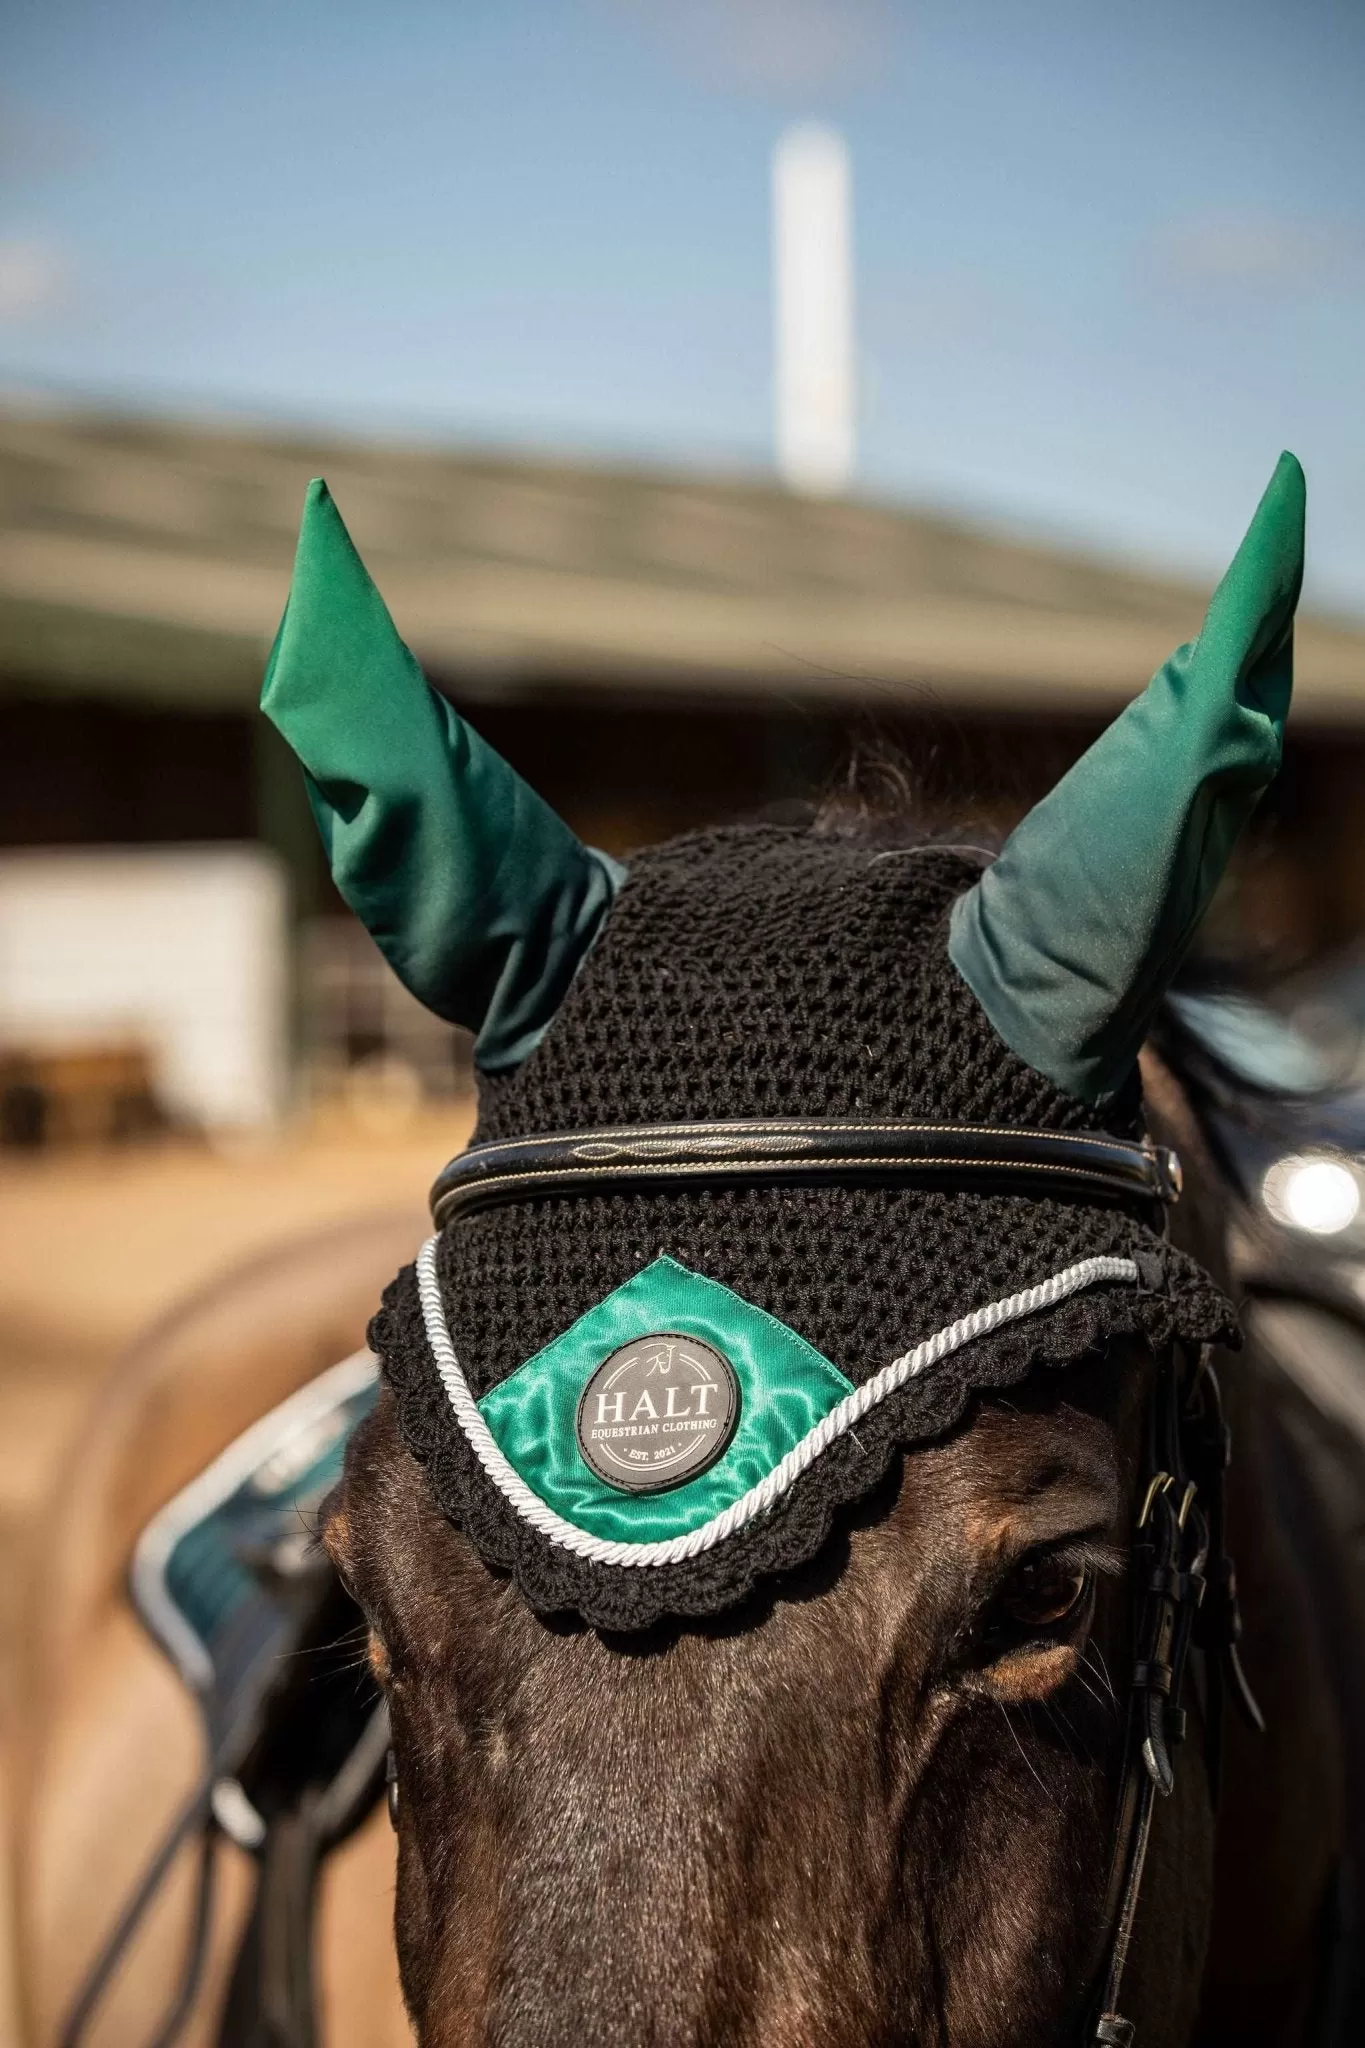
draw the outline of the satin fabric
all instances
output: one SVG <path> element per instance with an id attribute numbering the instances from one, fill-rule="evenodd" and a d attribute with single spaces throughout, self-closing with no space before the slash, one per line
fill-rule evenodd
<path id="1" fill-rule="evenodd" d="M 308 793 L 336 885 L 410 991 L 439 1015 L 476 1032 L 475 1060 L 488 1072 L 513 1068 L 539 1043 L 608 914 L 626 871 L 609 857 L 582 845 L 562 821 L 428 683 L 398 633 L 321 479 L 308 488 L 289 599 L 266 673 L 261 706 L 302 762 Z"/>
<path id="2" fill-rule="evenodd" d="M 789 1327 L 722 1285 L 663 1256 L 621 1286 L 482 1398 L 478 1406 L 496 1441 L 519 1476 L 557 1513 L 583 1530 L 610 1541 L 649 1542 L 688 1533 L 722 1512 L 756 1485 L 852 1388 L 838 1369 Z M 654 1333 L 674 1333 L 703 1340 L 724 1355 L 734 1370 L 740 1389 L 739 1418 L 731 1442 L 713 1467 L 667 1492 L 634 1495 L 613 1489 L 592 1471 L 579 1451 L 575 1419 L 583 1389 L 599 1365 L 616 1349 Z"/>
<path id="3" fill-rule="evenodd" d="M 1167 988 L 1227 866 L 1238 836 L 1279 767 L 1293 673 L 1293 620 L 1304 571 L 1305 482 L 1296 458 L 1283 454 L 1240 549 L 1215 593 L 1197 640 L 1175 652 L 1147 687 L 1013 832 L 996 862 L 953 908 L 948 952 L 998 1033 L 1024 1061 L 1080 1100 L 1101 1104 L 1125 1083 Z"/>

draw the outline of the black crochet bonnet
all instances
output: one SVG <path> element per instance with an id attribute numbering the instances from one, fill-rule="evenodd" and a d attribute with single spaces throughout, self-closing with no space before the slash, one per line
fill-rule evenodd
<path id="1" fill-rule="evenodd" d="M 1233 1339 L 1232 1309 L 1195 1263 L 1166 1243 L 1154 1204 L 1067 1196 L 1050 1183 L 1045 1194 L 879 1186 L 746 1187 L 541 1197 L 455 1219 L 436 1249 L 441 1298 L 457 1357 L 477 1400 L 652 1261 L 665 1256 L 722 1284 L 794 1330 L 858 1387 L 924 1336 L 1097 1253 L 1138 1258 L 1141 1286 L 1101 1286 L 976 1341 L 888 1399 L 834 1443 L 760 1519 L 688 1561 L 643 1570 L 578 1558 L 526 1524 L 482 1470 L 455 1419 L 428 1342 L 412 1267 L 391 1283 L 371 1330 L 408 1448 L 424 1466 L 436 1500 L 491 1565 L 511 1572 L 537 1611 L 575 1612 L 599 1627 L 636 1630 L 664 1616 L 713 1615 L 741 1599 L 760 1578 L 808 1561 L 824 1542 L 836 1509 L 869 1493 L 899 1449 L 949 1430 L 975 1392 L 1013 1385 L 1038 1366 L 1066 1366 L 1122 1334 L 1162 1345 Z M 975 857 L 937 846 L 881 851 L 859 839 L 768 825 L 693 835 L 638 856 L 599 938 L 540 1045 L 510 1074 L 480 1077 L 477 1141 L 651 1122 L 793 1116 L 996 1124 L 1133 1137 L 1142 1131 L 1137 1084 L 1100 1112 L 1067 1095 L 1008 1050 L 947 956 L 948 912 L 981 871 Z"/>

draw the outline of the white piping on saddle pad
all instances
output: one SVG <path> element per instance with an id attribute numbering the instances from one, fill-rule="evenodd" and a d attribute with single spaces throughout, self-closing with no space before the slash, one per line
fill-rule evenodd
<path id="1" fill-rule="evenodd" d="M 178 1667 L 187 1685 L 201 1691 L 214 1682 L 214 1667 L 208 1651 L 167 1591 L 166 1572 L 173 1552 L 183 1536 L 225 1502 L 274 1453 L 285 1451 L 315 1424 L 376 1379 L 379 1361 L 364 1347 L 304 1385 L 257 1420 L 156 1514 L 137 1540 L 129 1570 L 136 1601 L 144 1621 Z"/>
<path id="2" fill-rule="evenodd" d="M 436 1236 L 424 1243 L 416 1264 L 425 1328 L 437 1368 L 462 1431 L 487 1475 L 523 1519 L 551 1541 L 592 1562 L 626 1566 L 661 1566 L 690 1559 L 735 1533 L 773 1504 L 825 1449 L 895 1391 L 981 1335 L 1055 1304 L 1100 1281 L 1138 1281 L 1138 1268 L 1134 1259 L 1103 1255 L 1088 1258 L 1019 1293 L 977 1309 L 914 1347 L 844 1398 L 762 1480 L 728 1508 L 694 1530 L 669 1539 L 637 1543 L 599 1539 L 560 1516 L 523 1481 L 503 1454 L 478 1408 L 456 1357 L 443 1309 L 435 1268 Z"/>

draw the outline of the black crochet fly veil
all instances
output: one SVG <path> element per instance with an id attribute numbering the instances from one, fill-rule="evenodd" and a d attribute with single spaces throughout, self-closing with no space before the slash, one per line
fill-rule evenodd
<path id="1" fill-rule="evenodd" d="M 957 1421 L 973 1392 L 1010 1385 L 1038 1365 L 1065 1366 L 1117 1335 L 1220 1342 L 1233 1336 L 1230 1306 L 1196 1265 L 1163 1242 L 1151 1207 L 1048 1194 L 837 1185 L 590 1194 L 530 1200 L 456 1219 L 443 1233 L 437 1265 L 454 1347 L 476 1399 L 662 1253 L 708 1276 L 787 1323 L 860 1385 L 910 1346 L 969 1312 L 1095 1254 L 1138 1255 L 1160 1287 L 1108 1286 L 977 1341 L 889 1399 L 831 1447 L 766 1516 L 696 1559 L 653 1569 L 583 1561 L 525 1525 L 483 1473 L 457 1425 L 428 1347 L 411 1267 L 392 1284 L 372 1328 L 408 1447 L 424 1465 L 438 1503 L 492 1564 L 512 1571 L 532 1605 L 617 1630 L 717 1612 L 743 1597 L 760 1577 L 806 1562 L 824 1542 L 835 1510 L 875 1487 L 899 1447 L 937 1435 Z M 688 837 L 638 856 L 603 932 L 540 1047 L 511 1075 L 480 1078 L 477 1141 L 649 1122 L 777 1116 L 963 1122 L 1135 1136 L 1141 1124 L 1137 1091 L 1101 1116 L 1023 1064 L 1000 1040 L 946 954 L 949 908 L 980 871 L 964 854 L 937 848 L 885 851 L 808 830 L 757 825 Z"/>

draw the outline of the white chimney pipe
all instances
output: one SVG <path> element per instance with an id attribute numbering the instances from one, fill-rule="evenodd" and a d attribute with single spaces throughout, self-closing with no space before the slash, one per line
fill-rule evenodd
<path id="1" fill-rule="evenodd" d="M 851 174 L 847 149 L 839 134 L 823 126 L 801 125 L 787 130 L 779 139 L 773 157 L 773 231 L 777 466 L 791 488 L 819 496 L 846 491 L 853 473 L 855 442 L 855 392 L 851 234 Z"/>

